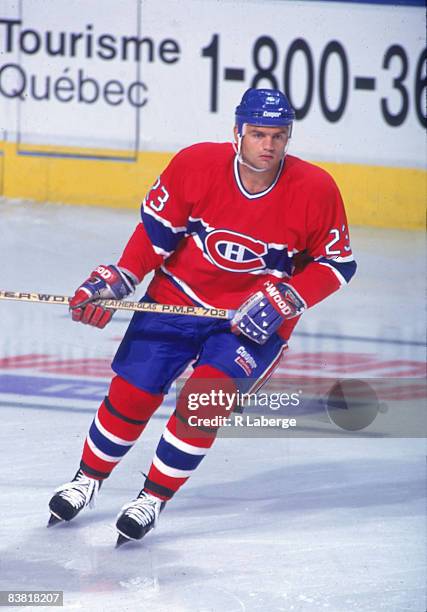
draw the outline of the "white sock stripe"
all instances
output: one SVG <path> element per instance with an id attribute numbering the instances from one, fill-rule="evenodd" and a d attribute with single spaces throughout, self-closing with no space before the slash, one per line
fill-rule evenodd
<path id="1" fill-rule="evenodd" d="M 125 446 L 131 446 L 135 443 L 139 436 L 138 436 L 132 441 L 125 440 L 113 434 L 106 429 L 101 423 L 97 413 L 95 417 L 95 422 L 96 426 L 100 433 L 106 437 L 110 441 L 117 444 Z"/>
<path id="2" fill-rule="evenodd" d="M 191 475 L 196 469 L 190 470 L 182 470 L 174 468 L 168 466 L 159 459 L 156 454 L 153 459 L 153 465 L 161 472 L 165 475 L 170 477 L 179 478 L 185 478 Z"/>
<path id="3" fill-rule="evenodd" d="M 166 427 L 163 433 L 163 437 L 165 440 L 176 448 L 186 453 L 199 456 L 203 456 L 207 454 L 208 449 L 194 446 L 183 441 L 178 438 Z"/>
<path id="4" fill-rule="evenodd" d="M 101 451 L 99 449 L 93 442 L 90 437 L 91 436 L 87 436 L 86 440 L 89 447 L 94 454 L 99 458 L 105 461 L 116 464 L 120 461 L 121 457 L 113 457 L 104 453 Z"/>

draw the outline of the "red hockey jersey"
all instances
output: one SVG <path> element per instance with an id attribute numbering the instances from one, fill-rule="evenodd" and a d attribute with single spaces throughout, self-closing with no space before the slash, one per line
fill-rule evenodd
<path id="1" fill-rule="evenodd" d="M 330 175 L 322 169 L 293 156 L 287 155 L 272 186 L 260 193 L 252 194 L 246 191 L 239 174 L 239 164 L 231 143 L 201 143 L 184 149 L 176 155 L 145 197 L 141 209 L 142 219 L 118 263 L 141 279 L 151 270 L 157 270 L 148 290 L 149 295 L 158 302 L 174 304 L 199 304 L 211 307 L 236 309 L 267 280 L 287 282 L 293 286 L 308 307 L 318 302 L 349 281 L 356 269 L 349 242 L 349 235 L 344 208 L 338 188 Z M 297 320 L 288 320 L 278 332 L 287 339 Z"/>

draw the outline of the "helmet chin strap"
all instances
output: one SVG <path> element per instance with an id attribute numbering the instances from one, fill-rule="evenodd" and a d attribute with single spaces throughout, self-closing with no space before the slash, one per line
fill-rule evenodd
<path id="1" fill-rule="evenodd" d="M 264 172 L 268 170 L 267 168 L 258 168 L 254 166 L 253 166 L 244 160 L 241 152 L 242 136 L 238 134 L 238 141 L 237 145 L 233 140 L 233 147 L 236 153 L 239 163 L 247 167 L 253 171 L 259 173 L 260 173 Z"/>
<path id="2" fill-rule="evenodd" d="M 258 168 L 250 164 L 244 160 L 241 150 L 242 145 L 243 133 L 242 135 L 238 134 L 237 141 L 237 146 L 235 141 L 233 139 L 233 147 L 236 153 L 239 163 L 247 167 L 253 171 L 259 173 L 265 172 L 270 170 L 267 168 Z M 281 157 L 281 162 L 285 157 L 288 149 L 290 138 L 289 138 L 284 148 L 283 153 Z M 243 126 L 242 133 L 247 125 L 246 124 Z"/>

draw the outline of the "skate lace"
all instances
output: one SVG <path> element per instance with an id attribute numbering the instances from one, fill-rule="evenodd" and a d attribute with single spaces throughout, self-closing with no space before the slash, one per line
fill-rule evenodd
<path id="1" fill-rule="evenodd" d="M 156 524 L 160 512 L 161 500 L 151 499 L 144 494 L 144 495 L 132 502 L 131 502 L 123 509 L 125 514 L 137 522 L 144 527 L 152 523 Z"/>
<path id="2" fill-rule="evenodd" d="M 96 483 L 87 478 L 84 474 L 79 474 L 76 479 L 64 485 L 57 490 L 62 498 L 69 502 L 75 509 L 80 508 L 90 503 L 96 491 Z"/>

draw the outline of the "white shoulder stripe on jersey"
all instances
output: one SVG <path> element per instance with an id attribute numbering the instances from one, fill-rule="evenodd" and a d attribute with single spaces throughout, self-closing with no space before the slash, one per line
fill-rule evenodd
<path id="1" fill-rule="evenodd" d="M 290 250 L 287 244 L 273 243 L 267 243 L 267 247 L 272 249 L 279 250 L 287 250 L 288 257 L 291 258 L 291 257 L 299 252 L 299 250 L 295 248 L 291 249 Z"/>
<path id="2" fill-rule="evenodd" d="M 143 202 L 143 208 L 145 213 L 153 217 L 157 221 L 169 229 L 174 233 L 186 232 L 188 227 L 182 226 L 174 226 L 167 220 L 158 215 L 146 204 L 146 199 Z"/>
<path id="3" fill-rule="evenodd" d="M 338 263 L 345 263 L 354 261 L 354 257 L 353 255 L 349 255 L 349 256 L 342 257 L 340 256 L 327 258 L 331 261 Z M 314 259 L 317 261 L 323 258 L 324 258 L 324 256 L 320 256 Z"/>
<path id="4" fill-rule="evenodd" d="M 206 255 L 204 252 L 204 248 L 203 243 L 199 236 L 196 234 L 192 234 L 191 237 L 194 241 L 196 245 L 200 250 L 206 257 L 206 260 L 207 258 L 209 262 L 210 260 Z"/>
<path id="5" fill-rule="evenodd" d="M 338 263 L 345 263 L 349 262 L 354 261 L 354 257 L 353 255 L 349 255 L 349 256 L 342 257 L 340 256 L 333 259 L 333 261 L 337 262 Z"/>
<path id="6" fill-rule="evenodd" d="M 267 274 L 272 275 L 280 279 L 286 278 L 290 278 L 290 276 L 287 272 L 283 271 L 281 271 L 274 269 L 266 268 L 262 270 L 257 270 L 249 272 L 250 274 L 257 275 L 265 275 Z"/>
<path id="7" fill-rule="evenodd" d="M 238 158 L 237 153 L 234 160 L 234 175 L 239 189 L 243 195 L 249 199 L 256 199 L 264 196 L 268 194 L 274 187 L 277 183 L 281 174 L 283 168 L 284 162 L 284 158 L 282 159 L 276 176 L 273 182 L 267 189 L 262 192 L 254 194 L 249 193 L 244 187 L 241 181 L 239 172 L 238 167 Z"/>
<path id="8" fill-rule="evenodd" d="M 218 229 L 211 226 L 207 223 L 201 218 L 195 218 L 191 216 L 189 216 L 189 221 L 192 222 L 199 222 L 203 225 L 207 232 L 214 231 L 212 230 Z"/>
<path id="9" fill-rule="evenodd" d="M 160 255 L 166 258 L 167 257 L 173 253 L 173 251 L 166 251 L 163 249 L 151 243 L 151 245 L 156 254 Z"/>

